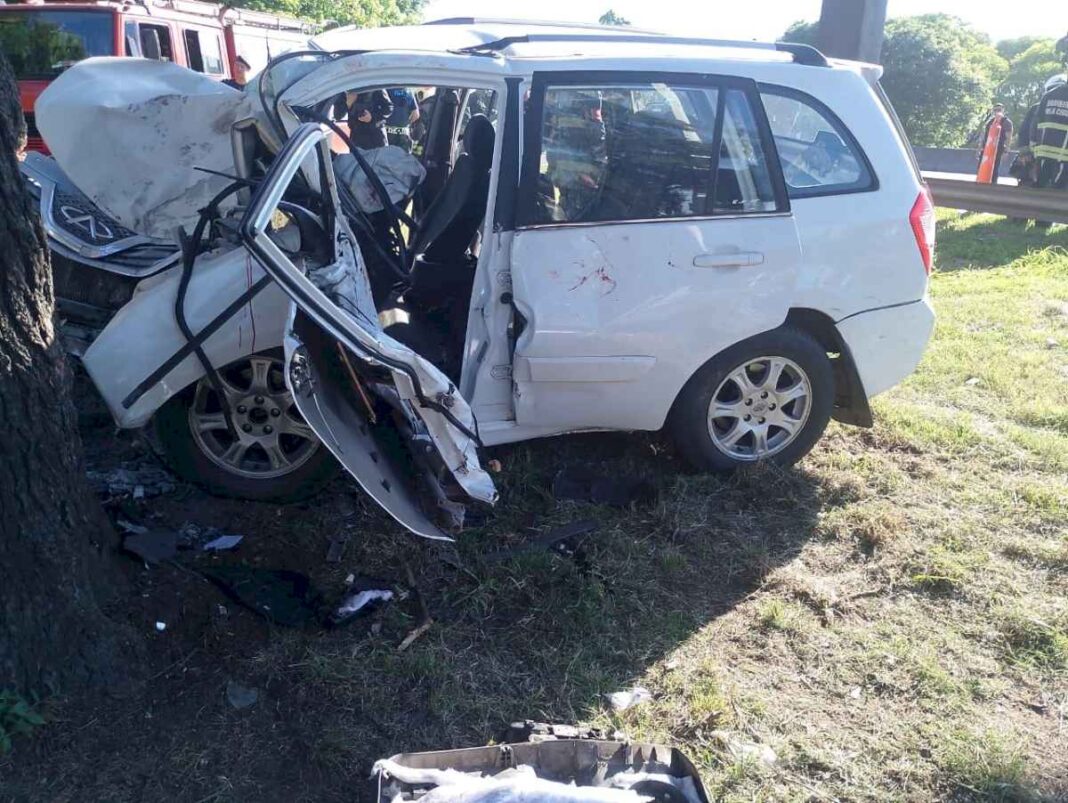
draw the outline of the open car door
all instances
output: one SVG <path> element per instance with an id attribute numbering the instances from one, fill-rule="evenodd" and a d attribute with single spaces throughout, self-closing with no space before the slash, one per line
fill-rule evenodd
<path id="1" fill-rule="evenodd" d="M 448 538 L 447 531 L 462 527 L 465 504 L 473 500 L 491 505 L 497 497 L 493 482 L 479 464 L 477 425 L 468 404 L 445 375 L 425 359 L 387 334 L 379 322 L 363 260 L 339 202 L 326 132 L 317 124 L 304 124 L 288 139 L 264 180 L 257 187 L 241 225 L 241 240 L 292 300 L 285 347 L 287 381 L 299 411 L 318 436 L 370 496 L 413 533 L 430 538 Z"/>

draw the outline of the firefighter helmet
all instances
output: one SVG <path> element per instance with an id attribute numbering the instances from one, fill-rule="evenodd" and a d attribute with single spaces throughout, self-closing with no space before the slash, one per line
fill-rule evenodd
<path id="1" fill-rule="evenodd" d="M 1048 92 L 1052 90 L 1068 83 L 1068 77 L 1064 74 L 1059 74 L 1051 77 L 1045 82 L 1044 88 L 1044 92 Z"/>

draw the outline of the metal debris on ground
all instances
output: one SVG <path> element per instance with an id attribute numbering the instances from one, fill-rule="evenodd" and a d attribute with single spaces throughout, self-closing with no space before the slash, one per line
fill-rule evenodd
<path id="1" fill-rule="evenodd" d="M 591 467 L 574 466 L 561 469 L 554 478 L 552 486 L 553 496 L 559 500 L 587 502 L 621 508 L 627 508 L 633 505 L 647 505 L 655 502 L 658 494 L 656 485 L 646 478 L 622 476 L 606 476 L 604 472 Z"/>
<path id="2" fill-rule="evenodd" d="M 148 457 L 136 460 L 123 462 L 120 467 L 106 471 L 86 470 L 86 476 L 92 488 L 99 496 L 110 497 L 131 496 L 136 499 L 151 498 L 173 492 L 177 486 L 177 482 L 171 474 Z"/>
<path id="3" fill-rule="evenodd" d="M 167 626 L 165 622 L 161 621 L 156 621 L 155 625 L 155 629 L 159 632 L 165 631 Z"/>
<path id="4" fill-rule="evenodd" d="M 490 776 L 453 770 L 419 769 L 408 768 L 385 758 L 375 763 L 372 774 L 388 776 L 403 783 L 434 788 L 418 799 L 424 803 L 496 803 L 500 801 L 524 801 L 528 803 L 644 803 L 648 799 L 631 790 L 607 787 L 575 786 L 570 784 L 538 777 L 533 766 L 525 765 L 509 768 Z"/>
<path id="5" fill-rule="evenodd" d="M 605 695 L 614 710 L 619 711 L 624 711 L 635 706 L 653 700 L 652 695 L 650 691 L 643 687 L 637 686 L 630 689 Z"/>
<path id="6" fill-rule="evenodd" d="M 246 686 L 230 679 L 227 683 L 225 692 L 228 703 L 234 708 L 238 710 L 248 708 L 255 704 L 258 700 L 259 693 L 257 689 Z"/>
<path id="7" fill-rule="evenodd" d="M 660 745 L 635 743 L 623 737 L 609 739 L 584 737 L 576 727 L 552 726 L 569 736 L 500 743 L 492 746 L 400 755 L 375 762 L 371 775 L 378 778 L 378 803 L 399 803 L 416 800 L 425 803 L 497 803 L 504 801 L 535 803 L 705 803 L 708 798 L 693 763 L 676 750 Z"/>

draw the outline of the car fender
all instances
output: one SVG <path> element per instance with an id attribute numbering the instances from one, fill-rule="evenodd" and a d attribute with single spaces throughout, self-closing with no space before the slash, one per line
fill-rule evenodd
<path id="1" fill-rule="evenodd" d="M 166 401 L 201 378 L 206 372 L 176 323 L 174 305 L 182 268 L 177 266 L 140 283 L 131 299 L 115 316 L 83 355 L 83 364 L 120 428 L 142 427 Z M 254 353 L 281 347 L 289 301 L 279 287 L 268 279 L 257 261 L 243 247 L 200 255 L 194 267 L 184 308 L 192 332 L 200 334 L 215 327 L 201 345 L 212 364 L 221 367 Z M 236 303 L 263 279 L 262 289 L 234 310 Z"/>

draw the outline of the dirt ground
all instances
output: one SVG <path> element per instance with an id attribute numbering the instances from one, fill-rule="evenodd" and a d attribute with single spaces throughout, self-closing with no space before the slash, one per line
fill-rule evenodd
<path id="1" fill-rule="evenodd" d="M 343 477 L 306 504 L 283 506 L 219 500 L 183 484 L 159 498 L 127 502 L 122 514 L 151 527 L 210 526 L 246 537 L 236 550 L 218 556 L 182 552 L 178 568 L 119 557 L 130 584 L 113 613 L 144 633 L 152 660 L 142 687 L 44 705 L 48 723 L 0 759 L 0 801 L 370 801 L 372 761 L 399 752 L 483 745 L 520 719 L 594 724 L 681 747 L 698 765 L 711 798 L 729 800 L 1068 800 L 1068 249 L 1068 230 L 1038 231 L 986 216 L 941 215 L 940 265 L 931 287 L 941 323 L 918 374 L 875 404 L 876 427 L 865 431 L 832 425 L 822 443 L 796 469 L 753 471 L 728 479 L 688 474 L 656 435 L 592 435 L 546 440 L 491 452 L 501 463 L 499 508 L 450 546 L 427 543 L 401 531 Z M 350 572 L 383 579 L 406 596 L 343 628 L 281 628 L 237 605 L 191 569 L 233 564 L 304 571 L 325 595 L 339 595 Z M 565 465 L 647 478 L 660 489 L 656 500 L 624 510 L 552 498 L 552 476 Z M 90 467 L 109 468 L 150 454 L 134 436 L 114 432 L 105 413 L 83 399 L 83 433 Z M 486 557 L 495 550 L 524 543 L 557 525 L 592 517 L 600 523 L 580 560 L 537 552 L 497 563 Z M 620 714 L 603 695 L 637 685 L 650 689 L 653 700 Z M 407 651 L 397 647 L 422 620 L 417 598 L 407 591 L 408 568 L 435 622 Z M 255 704 L 238 710 L 226 698 L 229 682 L 258 691 Z M 769 747 L 776 759 L 768 764 L 737 756 L 740 743 Z M 326 561 L 330 541 L 348 536 L 340 563 Z"/>

